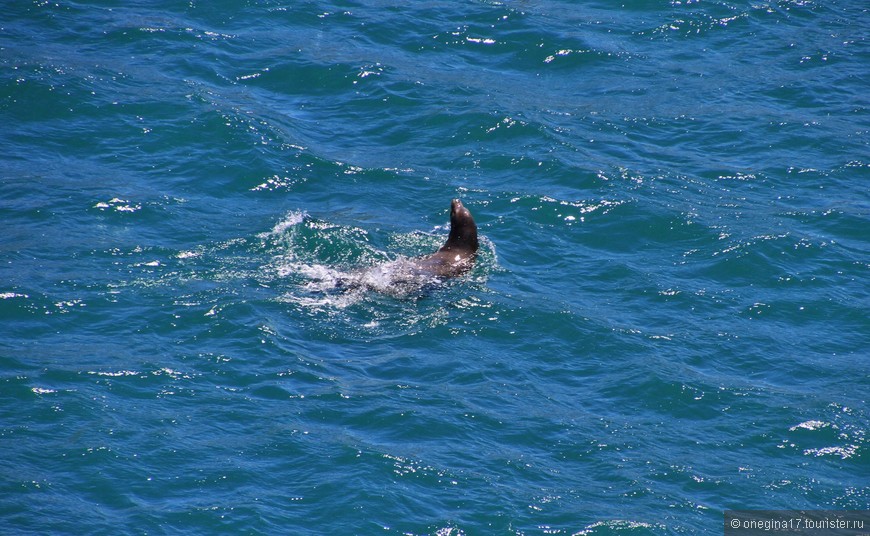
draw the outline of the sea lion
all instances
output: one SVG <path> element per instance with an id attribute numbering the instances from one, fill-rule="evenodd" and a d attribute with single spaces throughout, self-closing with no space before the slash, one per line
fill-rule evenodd
<path id="1" fill-rule="evenodd" d="M 402 258 L 372 267 L 363 271 L 339 277 L 335 283 L 336 288 L 346 292 L 361 288 L 398 296 L 405 296 L 414 294 L 446 279 L 464 274 L 473 267 L 479 245 L 477 234 L 477 227 L 469 210 L 465 208 L 459 199 L 453 199 L 451 203 L 451 222 L 449 235 L 443 246 L 433 254 L 410 258 Z"/>
<path id="2" fill-rule="evenodd" d="M 451 211 L 450 216 L 451 222 L 449 235 L 444 245 L 436 253 L 410 260 L 413 270 L 439 278 L 446 278 L 458 276 L 470 270 L 474 263 L 479 245 L 477 234 L 477 226 L 470 212 L 459 199 L 453 199 L 451 203 Z"/>

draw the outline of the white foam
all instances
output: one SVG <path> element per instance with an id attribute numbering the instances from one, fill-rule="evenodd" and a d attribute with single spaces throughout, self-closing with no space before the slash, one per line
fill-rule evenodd
<path id="1" fill-rule="evenodd" d="M 264 233 L 260 236 L 278 235 L 282 234 L 288 229 L 294 226 L 301 224 L 306 216 L 306 213 L 302 212 L 291 212 L 275 225 L 271 231 L 267 233 Z"/>
<path id="2" fill-rule="evenodd" d="M 116 377 L 137 376 L 142 374 L 136 371 L 126 370 L 121 370 L 119 371 L 88 371 L 87 373 L 91 375 L 95 375 L 105 377 Z"/>
<path id="3" fill-rule="evenodd" d="M 117 197 L 115 197 L 106 202 L 98 202 L 93 207 L 102 210 L 113 208 L 119 212 L 135 212 L 141 209 L 142 205 L 138 203 L 134 203 Z"/>
<path id="4" fill-rule="evenodd" d="M 790 428 L 789 427 L 789 431 L 796 431 L 797 429 L 816 430 L 832 426 L 831 424 L 823 421 L 815 420 L 810 420 L 801 423 Z"/>

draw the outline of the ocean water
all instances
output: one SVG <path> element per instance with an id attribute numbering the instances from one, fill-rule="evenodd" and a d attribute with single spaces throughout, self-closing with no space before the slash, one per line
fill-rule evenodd
<path id="1" fill-rule="evenodd" d="M 483 535 L 720 534 L 726 509 L 869 509 L 870 497 L 870 6 L 860 0 L 391 1 L 11 1 L 0 11 L 0 534 L 286 534 Z M 450 198 L 460 197 L 477 219 L 483 246 L 468 275 L 411 293 L 335 288 L 340 278 L 435 249 L 446 238 Z"/>

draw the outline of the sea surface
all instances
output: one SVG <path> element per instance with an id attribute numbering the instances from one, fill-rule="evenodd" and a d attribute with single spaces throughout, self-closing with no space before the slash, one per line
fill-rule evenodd
<path id="1" fill-rule="evenodd" d="M 721 534 L 726 509 L 869 509 L 870 501 L 870 4 L 863 0 L 597 0 L 309 1 L 9 0 L 0 7 L 0 533 L 54 535 L 574 535 Z M 448 233 L 450 199 L 460 197 L 478 222 L 482 247 L 473 271 L 455 279 L 398 293 L 385 284 L 343 289 L 341 280 L 437 249 Z"/>

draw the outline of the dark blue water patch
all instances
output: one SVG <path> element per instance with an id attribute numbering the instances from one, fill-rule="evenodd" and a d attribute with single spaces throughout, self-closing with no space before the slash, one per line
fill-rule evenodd
<path id="1" fill-rule="evenodd" d="M 868 216 L 867 208 L 859 206 L 855 207 L 838 206 L 818 206 L 805 209 L 789 210 L 783 213 L 784 217 L 801 223 L 807 235 L 815 235 L 816 240 L 822 240 L 822 244 L 832 246 L 836 249 L 844 248 L 846 254 L 859 254 L 863 248 L 860 244 L 864 235 L 863 231 L 866 227 Z"/>
<path id="2" fill-rule="evenodd" d="M 350 65 L 337 65 L 323 66 L 322 64 L 297 61 L 286 65 L 270 66 L 267 71 L 246 84 L 272 91 L 283 95 L 304 94 L 310 97 L 312 88 L 318 88 L 320 98 L 344 93 L 353 88 L 354 80 L 360 72 L 358 67 Z"/>

